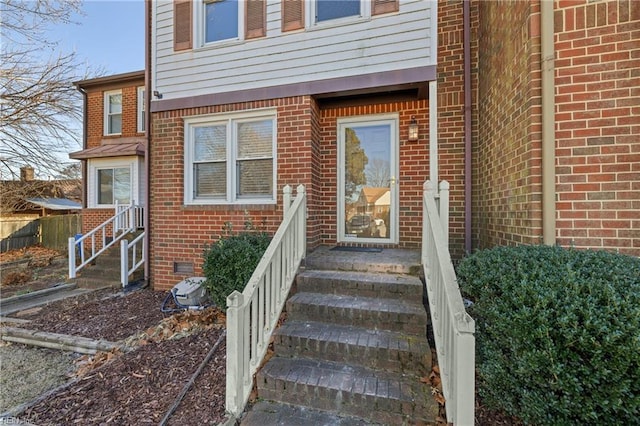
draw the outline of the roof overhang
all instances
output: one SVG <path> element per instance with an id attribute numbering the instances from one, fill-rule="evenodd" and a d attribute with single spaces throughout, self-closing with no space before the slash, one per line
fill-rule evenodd
<path id="1" fill-rule="evenodd" d="M 122 156 L 145 156 L 145 138 L 121 138 L 123 139 L 107 140 L 103 140 L 102 145 L 71 153 L 69 155 L 70 159 L 84 160 L 94 158 L 121 157 Z"/>

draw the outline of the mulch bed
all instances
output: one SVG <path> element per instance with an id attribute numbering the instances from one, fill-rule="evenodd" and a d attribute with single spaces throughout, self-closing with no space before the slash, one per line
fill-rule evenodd
<path id="1" fill-rule="evenodd" d="M 128 337 L 157 324 L 168 315 L 161 312 L 160 308 L 166 294 L 148 289 L 132 292 L 123 296 L 114 290 L 107 289 L 89 293 L 84 295 L 52 303 L 28 315 L 21 315 L 21 318 L 31 320 L 27 328 L 55 333 L 73 335 L 97 339 L 102 339 L 114 342 Z"/>
<path id="2" fill-rule="evenodd" d="M 97 368 L 70 386 L 52 395 L 23 412 L 18 418 L 38 425 L 77 424 L 88 425 L 109 424 L 157 424 L 163 419 L 181 391 L 215 344 L 222 333 L 221 329 L 212 329 L 178 339 L 148 343 L 131 352 L 124 354 Z M 224 418 L 225 368 L 225 346 L 221 344 L 196 381 L 194 386 L 166 424 L 219 424 Z"/>

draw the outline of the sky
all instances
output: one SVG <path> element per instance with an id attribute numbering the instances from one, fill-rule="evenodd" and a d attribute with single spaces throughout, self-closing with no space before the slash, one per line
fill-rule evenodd
<path id="1" fill-rule="evenodd" d="M 102 69 L 108 75 L 144 70 L 144 0 L 84 0 L 83 8 L 84 16 L 75 14 L 72 20 L 78 24 L 59 24 L 52 27 L 49 33 L 52 40 L 59 40 L 60 51 L 67 52 L 75 51 L 80 61 L 84 62 L 92 69 Z"/>

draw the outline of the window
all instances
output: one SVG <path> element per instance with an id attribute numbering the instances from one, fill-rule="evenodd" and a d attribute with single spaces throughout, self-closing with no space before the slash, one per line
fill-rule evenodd
<path id="1" fill-rule="evenodd" d="M 359 16 L 361 13 L 360 6 L 361 0 L 316 0 L 316 22 L 319 22 L 336 19 L 353 16 Z"/>
<path id="2" fill-rule="evenodd" d="M 205 17 L 204 21 L 205 31 L 205 43 L 214 42 L 225 40 L 238 38 L 239 31 L 238 28 L 238 0 L 212 0 L 210 1 L 205 1 L 204 6 L 205 10 L 204 13 Z"/>
<path id="3" fill-rule="evenodd" d="M 121 91 L 105 92 L 105 103 L 104 110 L 105 112 L 104 135 L 122 134 L 122 95 Z"/>
<path id="4" fill-rule="evenodd" d="M 185 120 L 185 204 L 268 203 L 275 203 L 275 155 L 276 125 L 275 114 L 269 111 L 256 114 L 240 114 L 217 119 L 213 117 L 202 117 Z"/>
<path id="5" fill-rule="evenodd" d="M 145 112 L 145 87 L 138 87 L 137 92 L 137 132 L 145 132 L 146 121 Z"/>
<path id="6" fill-rule="evenodd" d="M 116 201 L 120 204 L 129 204 L 131 199 L 131 169 L 128 167 L 124 168 L 105 168 L 97 169 L 97 205 L 114 205 Z"/>

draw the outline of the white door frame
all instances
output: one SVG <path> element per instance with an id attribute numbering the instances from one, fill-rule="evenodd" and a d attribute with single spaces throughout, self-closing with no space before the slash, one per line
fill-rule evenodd
<path id="1" fill-rule="evenodd" d="M 337 186 L 337 243 L 362 243 L 395 244 L 399 243 L 399 123 L 399 113 L 343 117 L 337 120 Z M 391 179 L 390 188 L 390 206 L 389 219 L 391 223 L 386 226 L 391 229 L 386 238 L 349 238 L 346 233 L 345 218 L 345 151 L 344 128 L 350 125 L 362 125 L 364 124 L 375 125 L 386 124 L 390 125 L 390 175 Z"/>

